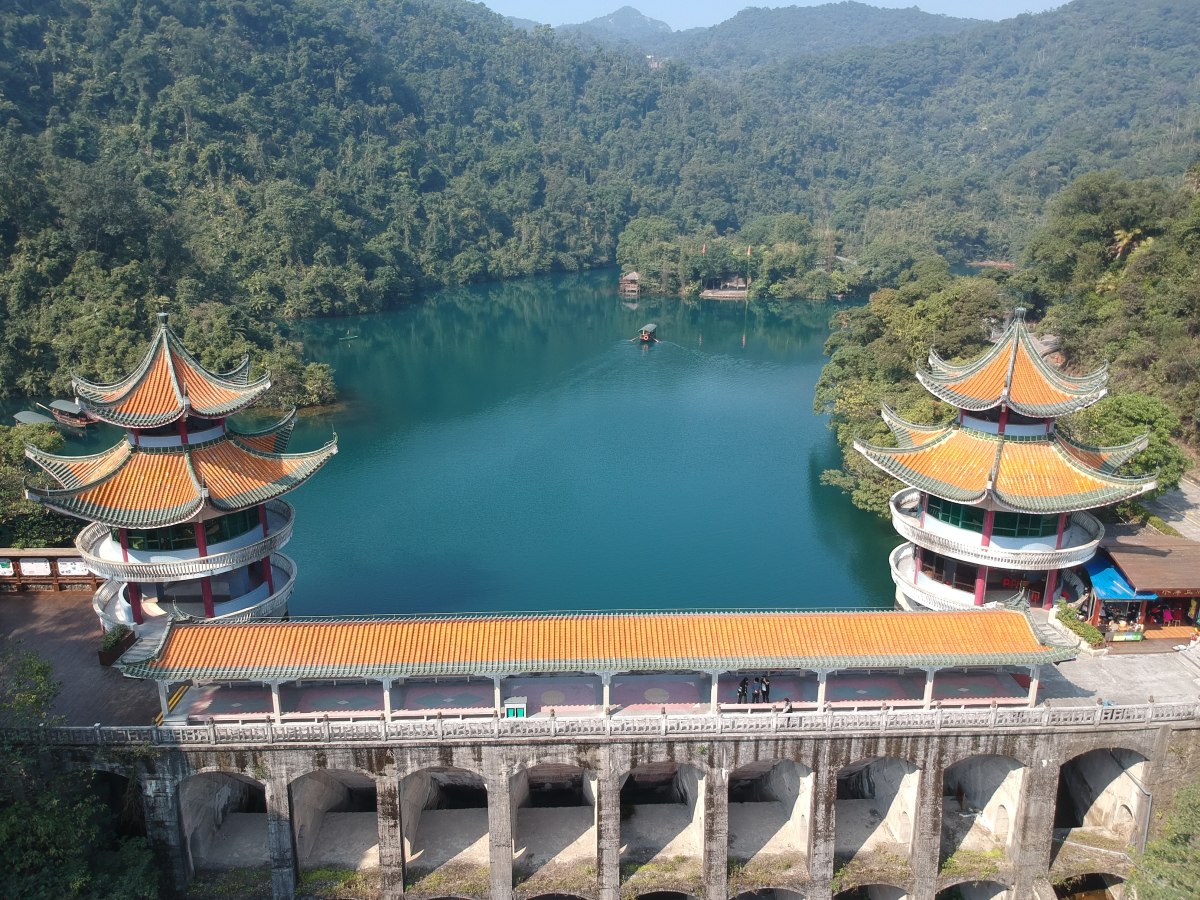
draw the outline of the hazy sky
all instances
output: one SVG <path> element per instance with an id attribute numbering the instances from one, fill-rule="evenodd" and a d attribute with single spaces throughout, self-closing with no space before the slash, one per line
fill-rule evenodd
<path id="1" fill-rule="evenodd" d="M 651 18 L 665 22 L 677 30 L 699 26 L 710 26 L 733 17 L 740 10 L 747 7 L 819 6 L 834 0 L 791 0 L 787 2 L 773 2 L 769 0 L 483 0 L 484 5 L 499 13 L 553 25 L 579 23 L 608 14 L 626 5 L 631 6 Z M 1063 5 L 1064 0 L 862 0 L 869 5 L 894 8 L 917 6 L 925 12 L 977 19 L 1005 19 L 1027 12 L 1039 12 Z"/>

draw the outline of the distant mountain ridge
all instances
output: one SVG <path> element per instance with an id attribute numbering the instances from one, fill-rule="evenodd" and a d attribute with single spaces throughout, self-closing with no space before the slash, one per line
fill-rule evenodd
<path id="1" fill-rule="evenodd" d="M 807 56 L 830 55 L 855 46 L 880 47 L 926 37 L 959 33 L 986 24 L 979 20 L 926 13 L 914 7 L 903 9 L 884 9 L 851 0 L 812 7 L 746 8 L 730 19 L 711 27 L 673 31 L 668 24 L 649 18 L 630 6 L 584 23 L 560 26 L 555 32 L 572 43 L 629 50 L 634 47 L 652 55 L 673 57 L 701 68 L 745 68 Z"/>

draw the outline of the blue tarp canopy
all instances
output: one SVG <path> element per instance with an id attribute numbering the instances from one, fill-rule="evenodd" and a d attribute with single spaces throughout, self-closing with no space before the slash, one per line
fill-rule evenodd
<path id="1" fill-rule="evenodd" d="M 1084 565 L 1090 578 L 1095 595 L 1104 601 L 1137 601 L 1158 599 L 1157 594 L 1149 592 L 1137 592 L 1108 555 L 1101 551 Z"/>

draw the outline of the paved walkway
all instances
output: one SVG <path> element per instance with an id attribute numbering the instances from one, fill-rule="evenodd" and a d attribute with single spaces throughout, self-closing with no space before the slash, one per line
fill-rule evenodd
<path id="1" fill-rule="evenodd" d="M 1181 482 L 1179 488 L 1174 489 L 1155 499 L 1146 501 L 1144 505 L 1152 512 L 1174 527 L 1183 537 L 1200 542 L 1200 484 L 1186 476 Z"/>
<path id="2" fill-rule="evenodd" d="M 149 683 L 126 678 L 115 669 L 100 666 L 96 655 L 102 634 L 99 622 L 91 606 L 91 594 L 71 592 L 24 592 L 0 594 L 0 635 L 19 640 L 24 648 L 36 652 L 51 663 L 55 679 L 61 683 L 61 690 L 53 709 L 55 715 L 63 717 L 67 726 L 87 726 L 95 723 L 149 725 L 159 709 L 156 687 Z"/>

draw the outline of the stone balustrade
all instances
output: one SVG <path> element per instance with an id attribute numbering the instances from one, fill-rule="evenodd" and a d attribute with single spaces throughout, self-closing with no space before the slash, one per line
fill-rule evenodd
<path id="1" fill-rule="evenodd" d="M 137 726 L 53 727 L 7 731 L 12 739 L 59 745 L 102 745 L 147 744 L 162 746 L 382 743 L 459 740 L 640 737 L 710 737 L 722 735 L 788 735 L 920 732 L 939 733 L 966 730 L 1094 728 L 1115 725 L 1200 721 L 1200 702 L 1160 704 L 1014 707 L 903 709 L 777 713 L 728 713 L 700 715 L 542 717 L 520 719 L 439 717 L 417 720 L 343 720 L 326 718 L 279 724 L 268 722 L 231 723 L 225 722 L 183 726 Z"/>

